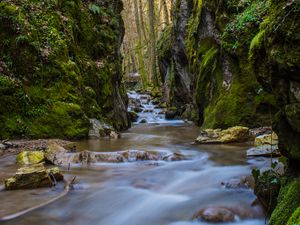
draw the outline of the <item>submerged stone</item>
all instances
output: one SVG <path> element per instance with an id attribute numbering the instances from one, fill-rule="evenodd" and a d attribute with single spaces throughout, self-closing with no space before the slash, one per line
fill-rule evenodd
<path id="1" fill-rule="evenodd" d="M 203 209 L 198 212 L 194 217 L 194 218 L 202 220 L 208 222 L 213 223 L 217 223 L 232 222 L 235 220 L 235 216 L 233 212 L 226 208 L 220 207 L 208 207 L 210 208 Z"/>

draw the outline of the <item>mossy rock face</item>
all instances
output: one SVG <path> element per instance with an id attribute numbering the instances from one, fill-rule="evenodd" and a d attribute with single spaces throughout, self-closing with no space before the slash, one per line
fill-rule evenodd
<path id="1" fill-rule="evenodd" d="M 300 224 L 300 207 L 298 207 L 297 210 L 295 210 L 293 214 L 288 221 L 287 225 L 291 225 Z"/>
<path id="2" fill-rule="evenodd" d="M 273 95 L 263 90 L 263 86 L 256 80 L 256 75 L 248 56 L 249 48 L 253 52 L 257 52 L 265 37 L 265 32 L 260 32 L 259 28 L 268 12 L 269 0 L 259 1 L 255 0 L 245 1 L 220 1 L 198 0 L 189 1 L 183 0 L 177 0 L 175 7 L 175 18 L 172 30 L 166 29 L 159 41 L 160 63 L 162 80 L 168 87 L 168 105 L 175 106 L 185 111 L 187 106 L 192 105 L 194 113 L 188 118 L 194 120 L 204 128 L 226 128 L 238 125 L 250 127 L 271 126 L 271 117 L 277 110 L 275 99 Z M 164 44 L 164 40 L 169 40 Z"/>
<path id="3" fill-rule="evenodd" d="M 89 127 L 88 118 L 101 118 L 109 120 L 119 129 L 126 129 L 129 125 L 126 110 L 126 97 L 124 88 L 121 84 L 121 58 L 119 50 L 124 31 L 123 22 L 121 16 L 122 2 L 106 0 L 96 3 L 92 1 L 73 1 L 67 0 L 46 2 L 25 0 L 20 1 L 3 0 L 0 4 L 0 93 L 1 97 L 0 108 L 0 138 L 7 138 L 24 136 L 38 138 L 43 137 L 77 138 L 87 136 Z"/>
<path id="4" fill-rule="evenodd" d="M 299 218 L 299 211 L 297 211 L 298 208 L 300 204 L 300 178 L 296 178 L 298 179 L 293 180 L 286 184 L 281 188 L 279 196 L 277 200 L 278 204 L 273 212 L 269 222 L 269 225 L 279 225 L 286 224 L 290 222 Z"/>
<path id="5" fill-rule="evenodd" d="M 45 160 L 45 157 L 43 152 L 39 151 L 22 151 L 22 152 L 18 154 L 17 158 L 17 162 L 22 165 L 27 165 L 36 164 L 40 163 Z"/>

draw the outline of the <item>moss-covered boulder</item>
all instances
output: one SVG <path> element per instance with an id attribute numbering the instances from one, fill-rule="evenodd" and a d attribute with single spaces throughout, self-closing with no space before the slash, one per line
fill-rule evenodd
<path id="1" fill-rule="evenodd" d="M 40 151 L 23 151 L 19 153 L 16 160 L 17 160 L 18 163 L 22 165 L 26 165 L 37 164 L 42 162 L 46 159 L 45 158 L 44 152 Z"/>
<path id="2" fill-rule="evenodd" d="M 232 127 L 224 130 L 218 129 L 209 129 L 203 130 L 200 132 L 200 136 L 196 139 L 196 143 L 201 144 L 213 144 L 234 143 L 238 143 L 250 141 L 254 139 L 254 138 L 250 132 L 249 128 L 245 127 L 237 126 L 236 127 Z"/>
<path id="3" fill-rule="evenodd" d="M 25 167 L 20 168 L 13 177 L 6 180 L 5 181 L 5 189 L 8 190 L 26 189 L 30 189 L 44 187 L 50 187 L 54 185 L 57 181 L 61 181 L 63 180 L 63 176 L 60 172 L 59 168 L 55 167 L 54 168 L 46 169 L 43 164 L 35 164 L 37 165 L 33 165 Z"/>

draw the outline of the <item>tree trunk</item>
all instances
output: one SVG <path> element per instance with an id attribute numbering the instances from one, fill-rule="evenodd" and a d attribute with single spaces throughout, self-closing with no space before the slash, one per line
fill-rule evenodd
<path id="1" fill-rule="evenodd" d="M 139 66 L 139 70 L 141 77 L 143 85 L 144 86 L 146 86 L 148 82 L 147 79 L 147 75 L 146 77 L 144 62 L 142 48 L 142 40 L 141 27 L 139 17 L 139 12 L 138 1 L 136 0 L 134 0 L 134 8 L 135 20 L 138 36 L 138 43 L 136 47 L 137 52 L 138 56 Z"/>
<path id="2" fill-rule="evenodd" d="M 149 54 L 150 58 L 150 74 L 151 82 L 152 80 L 154 86 L 158 86 L 158 82 L 156 70 L 156 41 L 155 22 L 155 17 L 154 4 L 154 0 L 148 0 L 149 8 L 148 13 L 149 11 L 149 30 L 150 48 Z"/>

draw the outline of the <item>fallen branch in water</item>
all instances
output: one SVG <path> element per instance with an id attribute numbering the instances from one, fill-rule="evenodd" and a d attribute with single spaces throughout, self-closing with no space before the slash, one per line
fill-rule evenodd
<path id="1" fill-rule="evenodd" d="M 64 190 L 61 194 L 56 197 L 38 205 L 27 209 L 10 215 L 6 216 L 0 218 L 0 222 L 11 220 L 16 218 L 33 211 L 41 208 L 56 201 L 61 198 L 67 195 L 69 192 L 71 188 L 70 188 L 73 184 L 76 178 L 77 177 L 74 177 L 71 182 L 67 181 L 64 181 L 65 185 L 64 186 Z"/>

